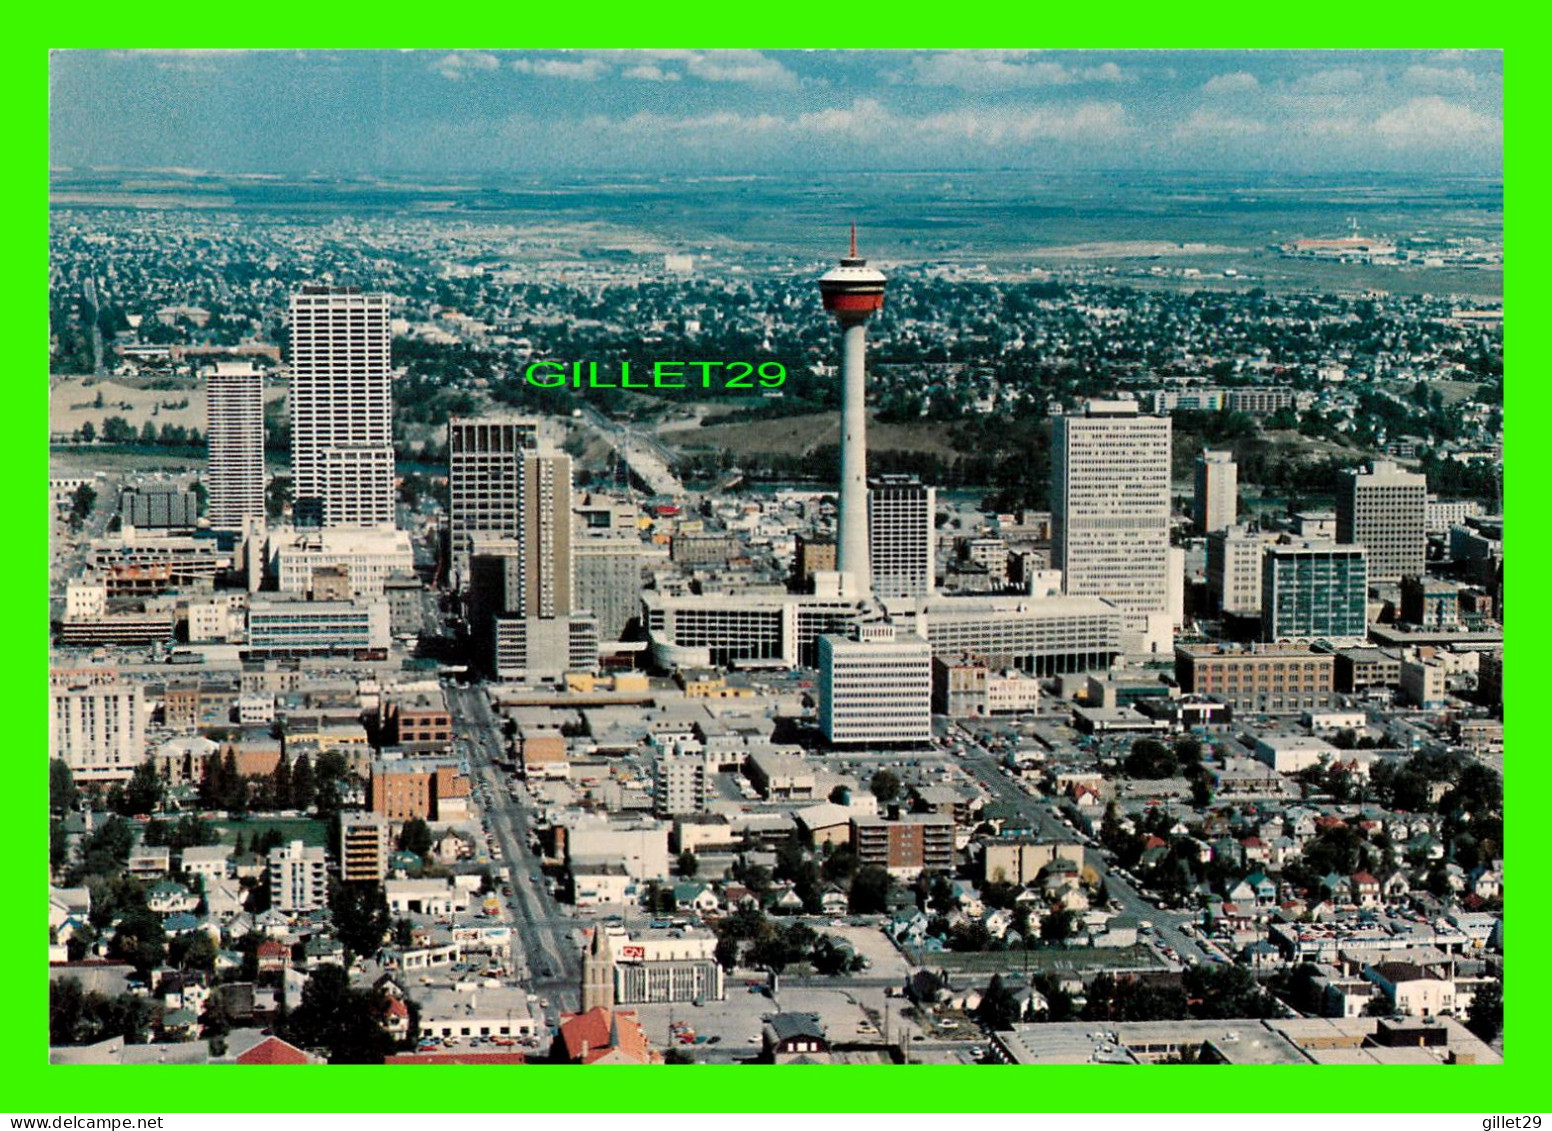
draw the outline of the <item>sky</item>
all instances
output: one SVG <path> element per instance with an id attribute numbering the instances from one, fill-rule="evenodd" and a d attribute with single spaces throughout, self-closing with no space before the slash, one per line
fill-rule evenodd
<path id="1" fill-rule="evenodd" d="M 1420 172 L 1497 177 L 1502 173 L 1502 57 L 1500 52 L 974 52 L 544 51 L 461 50 L 382 52 L 61 51 L 51 61 L 51 156 L 54 166 L 200 169 L 217 172 L 340 175 L 836 173 L 863 170 L 1015 168 L 1299 173 Z"/>

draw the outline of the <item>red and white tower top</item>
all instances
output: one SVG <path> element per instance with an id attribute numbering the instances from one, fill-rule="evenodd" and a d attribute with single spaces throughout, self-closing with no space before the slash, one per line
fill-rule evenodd
<path id="1" fill-rule="evenodd" d="M 819 281 L 824 308 L 843 322 L 864 321 L 875 311 L 881 309 L 887 280 L 883 274 L 867 265 L 867 261 L 857 255 L 855 223 L 851 227 L 850 254 L 841 259 L 838 266 L 825 273 Z"/>

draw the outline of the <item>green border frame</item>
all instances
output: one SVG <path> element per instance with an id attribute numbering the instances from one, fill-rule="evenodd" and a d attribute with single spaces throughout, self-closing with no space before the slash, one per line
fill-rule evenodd
<path id="1" fill-rule="evenodd" d="M 11 1038 L 2 1107 L 14 1113 L 233 1111 L 359 1112 L 430 1111 L 1031 1111 L 1044 1109 L 1138 1111 L 1531 1111 L 1544 1110 L 1547 983 L 1527 955 L 1549 926 L 1542 879 L 1533 867 L 1538 841 L 1533 802 L 1552 779 L 1533 747 L 1534 727 L 1511 717 L 1515 759 L 1505 833 L 1517 891 L 1513 922 L 1525 970 L 1508 997 L 1506 1063 L 1468 1079 L 1444 1067 L 1258 1067 L 1117 1071 L 1075 1065 L 1018 1071 L 925 1065 L 906 1071 L 870 1066 L 804 1071 L 801 1082 L 748 1068 L 705 1066 L 687 1072 L 623 1068 L 584 1094 L 570 1075 L 535 1065 L 519 1075 L 426 1088 L 420 1076 L 377 1067 L 279 1068 L 261 1091 L 215 1067 L 72 1068 L 47 1065 L 43 935 L 31 912 L 46 865 L 46 717 L 43 705 L 46 640 L 47 521 L 41 504 L 22 502 L 2 600 L 16 632 L 0 663 L 22 708 L 12 742 L 15 833 L 5 886 L 20 923 L 0 935 Z M 1399 9 L 1320 2 L 1295 8 L 1125 6 L 1096 21 L 1093 8 L 1041 8 L 995 0 L 966 19 L 918 0 L 862 7 L 848 18 L 813 0 L 758 9 L 696 2 L 665 10 L 635 5 L 591 13 L 580 23 L 565 9 L 467 8 L 451 21 L 426 23 L 424 7 L 304 5 L 283 0 L 256 8 L 82 6 L 14 21 L 6 84 L 12 89 L 13 174 L 6 183 L 11 270 L 3 273 L 11 311 L 22 311 L 22 368 L 46 367 L 47 145 L 48 49 L 59 46 L 399 47 L 407 37 L 431 36 L 449 47 L 483 43 L 536 47 L 973 47 L 1022 45 L 1121 48 L 1505 47 L 1506 103 L 1525 108 L 1522 149 L 1505 153 L 1506 222 L 1514 243 L 1507 292 L 1524 315 L 1511 318 L 1510 351 L 1515 359 L 1536 358 L 1548 335 L 1533 311 L 1545 247 L 1536 171 L 1543 158 L 1532 138 L 1543 38 L 1512 7 L 1470 8 L 1428 0 Z M 1531 557 L 1552 548 L 1531 507 L 1544 473 L 1531 453 L 1539 427 L 1552 422 L 1552 392 L 1527 364 L 1511 393 L 1507 441 L 1514 469 L 1506 488 L 1515 566 L 1510 583 L 1532 575 Z M 14 404 L 22 440 L 6 454 L 22 500 L 32 500 L 47 466 L 45 385 L 26 375 Z M 1509 648 L 1545 635 L 1549 618 L 1525 585 Z M 1519 705 L 1535 694 L 1529 658 L 1511 665 L 1508 698 Z"/>

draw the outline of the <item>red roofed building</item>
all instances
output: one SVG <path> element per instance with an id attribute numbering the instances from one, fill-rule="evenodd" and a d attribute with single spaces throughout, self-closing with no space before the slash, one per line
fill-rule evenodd
<path id="1" fill-rule="evenodd" d="M 1379 905 L 1381 898 L 1381 886 L 1379 880 L 1365 871 L 1360 871 L 1351 877 L 1354 900 L 1361 907 L 1374 907 Z"/>
<path id="2" fill-rule="evenodd" d="M 266 940 L 260 944 L 257 950 L 257 962 L 259 971 L 283 970 L 289 965 L 291 954 L 290 947 L 276 940 Z"/>
<path id="3" fill-rule="evenodd" d="M 634 1011 L 613 1011 L 599 1007 L 584 1013 L 562 1015 L 559 1031 L 560 1059 L 576 1064 L 645 1064 L 662 1062 L 660 1055 L 651 1049 Z"/>
<path id="4" fill-rule="evenodd" d="M 242 1065 L 291 1065 L 316 1063 L 313 1059 L 300 1049 L 277 1037 L 270 1036 L 237 1057 L 236 1062 Z"/>
<path id="5" fill-rule="evenodd" d="M 409 1024 L 409 1013 L 407 1005 L 402 999 L 395 997 L 388 997 L 383 1012 L 382 1024 L 385 1031 L 398 1038 L 402 1039 L 408 1034 Z"/>

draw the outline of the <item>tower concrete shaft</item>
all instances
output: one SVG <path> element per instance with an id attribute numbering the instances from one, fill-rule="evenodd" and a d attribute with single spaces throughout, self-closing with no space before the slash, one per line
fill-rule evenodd
<path id="1" fill-rule="evenodd" d="M 869 554 L 867 506 L 867 455 L 865 389 L 865 363 L 866 333 L 864 320 L 843 321 L 841 480 L 839 498 L 839 533 L 837 541 L 837 570 L 851 575 L 852 592 L 848 595 L 864 598 L 871 595 L 871 570 Z"/>

